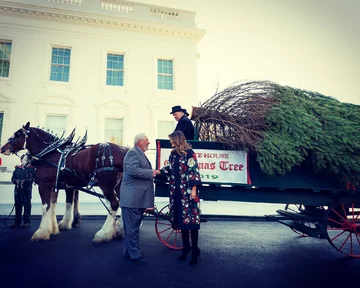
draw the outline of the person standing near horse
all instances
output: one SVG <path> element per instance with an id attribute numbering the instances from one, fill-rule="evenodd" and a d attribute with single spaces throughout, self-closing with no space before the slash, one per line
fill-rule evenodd
<path id="1" fill-rule="evenodd" d="M 176 126 L 174 131 L 180 130 L 185 136 L 186 140 L 194 140 L 194 127 L 190 119 L 188 118 L 189 114 L 187 111 L 180 106 L 173 106 L 171 111 L 170 114 L 172 114 L 176 121 L 178 121 L 177 126 Z"/>
<path id="2" fill-rule="evenodd" d="M 198 242 L 200 223 L 199 192 L 197 188 L 201 185 L 201 179 L 198 167 L 197 159 L 196 155 L 187 142 L 184 134 L 180 131 L 175 131 L 169 135 L 172 150 L 166 165 L 160 171 L 161 177 L 169 182 L 169 188 L 170 206 L 169 206 L 172 225 L 174 229 L 181 229 L 183 248 L 182 254 L 179 260 L 185 261 L 190 251 L 192 255 L 190 265 L 196 265 L 200 256 L 200 250 L 198 246 Z M 190 246 L 189 237 L 191 233 L 191 238 L 192 246 Z"/>
<path id="3" fill-rule="evenodd" d="M 21 227 L 26 228 L 30 226 L 31 206 L 32 191 L 32 187 L 35 177 L 35 171 L 34 167 L 30 166 L 26 166 L 26 158 L 24 153 L 21 158 L 22 164 L 16 166 L 11 179 L 12 183 L 15 184 L 14 194 L 15 206 L 15 222 L 9 228 L 16 228 Z M 24 208 L 24 212 L 22 217 L 23 206 Z M 21 223 L 23 219 L 23 225 Z"/>
<path id="4" fill-rule="evenodd" d="M 127 152 L 124 159 L 124 169 L 123 178 L 121 184 L 120 203 L 124 227 L 125 240 L 124 247 L 124 256 L 127 256 L 137 264 L 142 265 L 146 263 L 144 256 L 140 248 L 139 239 L 139 230 L 145 208 L 154 207 L 154 193 L 153 178 L 160 172 L 153 169 L 150 162 L 144 152 L 146 152 L 150 143 L 145 134 L 141 133 L 136 135 L 134 139 L 134 147 Z"/>

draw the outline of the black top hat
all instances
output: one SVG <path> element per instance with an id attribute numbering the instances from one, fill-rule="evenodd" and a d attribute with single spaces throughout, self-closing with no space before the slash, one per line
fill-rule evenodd
<path id="1" fill-rule="evenodd" d="M 181 106 L 173 106 L 172 108 L 172 112 L 170 112 L 170 114 L 174 114 L 173 113 L 181 111 L 182 112 L 187 116 L 189 116 L 189 114 L 186 110 L 186 109 L 181 108 Z"/>

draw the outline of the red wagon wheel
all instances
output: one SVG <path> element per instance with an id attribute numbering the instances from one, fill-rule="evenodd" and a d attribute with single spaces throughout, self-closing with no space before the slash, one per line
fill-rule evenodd
<path id="1" fill-rule="evenodd" d="M 328 240 L 333 247 L 345 255 L 357 258 L 360 258 L 360 202 L 354 203 L 340 203 L 331 207 L 325 215 L 324 219 L 324 223 L 326 226 L 327 236 L 326 234 Z"/>
<path id="2" fill-rule="evenodd" d="M 178 229 L 174 229 L 171 224 L 170 216 L 169 205 L 167 205 L 161 209 L 156 215 L 155 228 L 157 235 L 160 241 L 161 242 L 169 248 L 179 250 L 183 248 L 182 245 L 181 232 L 182 231 Z"/>

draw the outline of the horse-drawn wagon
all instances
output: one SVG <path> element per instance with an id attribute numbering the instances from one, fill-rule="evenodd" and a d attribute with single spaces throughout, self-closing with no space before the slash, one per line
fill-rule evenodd
<path id="1" fill-rule="evenodd" d="M 355 189 L 352 185 L 344 186 L 335 178 L 322 173 L 315 174 L 305 165 L 299 166 L 284 175 L 267 176 L 262 172 L 254 154 L 241 151 L 226 150 L 223 144 L 217 142 L 195 141 L 190 141 L 197 157 L 203 185 L 200 189 L 201 200 L 221 200 L 251 202 L 274 203 L 284 204 L 284 210 L 277 210 L 277 215 L 266 215 L 268 220 L 277 221 L 289 227 L 298 234 L 327 239 L 334 248 L 348 256 L 360 258 L 360 190 Z M 156 224 L 156 230 L 160 240 L 166 245 L 172 248 L 181 248 L 179 231 L 173 230 L 170 224 L 166 222 L 167 206 L 160 211 Z M 156 158 L 157 168 L 161 168 L 171 148 L 169 140 L 156 140 L 157 154 Z M 168 197 L 167 183 L 156 181 L 155 195 L 159 197 Z"/>

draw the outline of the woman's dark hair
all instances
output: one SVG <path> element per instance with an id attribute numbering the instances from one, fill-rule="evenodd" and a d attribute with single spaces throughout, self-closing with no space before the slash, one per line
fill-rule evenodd
<path id="1" fill-rule="evenodd" d="M 191 148 L 191 144 L 187 143 L 185 135 L 181 131 L 177 130 L 168 135 L 169 138 L 174 142 L 175 146 L 172 152 L 177 152 L 178 154 L 182 154 L 186 153 L 186 150 Z"/>

